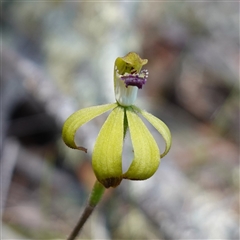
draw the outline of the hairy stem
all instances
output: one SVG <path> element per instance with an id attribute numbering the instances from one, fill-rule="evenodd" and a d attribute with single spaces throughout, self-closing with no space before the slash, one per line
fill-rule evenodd
<path id="1" fill-rule="evenodd" d="M 89 199 L 87 205 L 84 210 L 77 224 L 73 230 L 72 231 L 70 235 L 67 239 L 68 240 L 74 240 L 77 236 L 81 230 L 83 226 L 93 211 L 95 207 L 98 203 L 100 201 L 105 189 L 103 185 L 97 181 L 96 181 L 94 185 Z"/>

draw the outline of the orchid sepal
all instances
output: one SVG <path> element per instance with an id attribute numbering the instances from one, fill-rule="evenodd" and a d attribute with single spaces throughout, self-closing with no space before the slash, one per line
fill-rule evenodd
<path id="1" fill-rule="evenodd" d="M 80 127 L 94 118 L 112 109 L 118 105 L 115 103 L 111 103 L 113 104 L 108 104 L 96 106 L 91 107 L 82 109 L 77 111 L 68 117 L 66 121 L 64 123 L 62 131 L 62 138 L 66 145 L 71 148 L 81 150 L 87 153 L 87 149 L 81 146 L 77 146 L 75 142 L 75 136 L 76 132 Z"/>

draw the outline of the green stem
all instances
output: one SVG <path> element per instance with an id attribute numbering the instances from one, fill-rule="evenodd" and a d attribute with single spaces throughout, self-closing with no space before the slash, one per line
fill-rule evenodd
<path id="1" fill-rule="evenodd" d="M 94 185 L 89 199 L 87 205 L 84 210 L 77 224 L 73 230 L 72 231 L 70 235 L 67 239 L 68 240 L 74 240 L 77 236 L 85 223 L 93 211 L 95 207 L 101 199 L 102 196 L 105 190 L 104 186 L 100 183 L 97 180 Z"/>

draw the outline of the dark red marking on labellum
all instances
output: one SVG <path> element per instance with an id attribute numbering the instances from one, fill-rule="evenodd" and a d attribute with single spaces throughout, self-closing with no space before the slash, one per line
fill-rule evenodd
<path id="1" fill-rule="evenodd" d="M 142 86 L 146 83 L 148 76 L 148 70 L 142 70 L 139 74 L 137 73 L 127 74 L 123 75 L 120 77 L 124 82 L 126 86 L 126 87 L 131 86 L 135 86 L 139 88 L 140 89 L 142 89 Z"/>

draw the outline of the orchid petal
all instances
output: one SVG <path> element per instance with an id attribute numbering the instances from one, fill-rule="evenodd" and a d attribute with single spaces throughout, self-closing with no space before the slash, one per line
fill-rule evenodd
<path id="1" fill-rule="evenodd" d="M 109 104 L 91 107 L 82 109 L 74 113 L 65 121 L 62 132 L 62 137 L 65 144 L 71 148 L 76 149 L 82 150 L 86 152 L 87 152 L 87 149 L 83 147 L 78 147 L 75 142 L 74 140 L 76 132 L 82 125 L 88 122 L 94 118 L 112 109 L 118 105 L 114 102 L 113 104 Z"/>
<path id="2" fill-rule="evenodd" d="M 166 145 L 164 153 L 161 154 L 161 158 L 165 156 L 169 151 L 171 147 L 172 140 L 171 135 L 171 133 L 169 129 L 165 123 L 153 115 L 149 113 L 134 106 L 133 105 L 134 110 L 135 110 L 141 114 L 144 118 L 148 120 L 150 124 L 152 124 L 155 129 L 161 134 L 164 140 Z"/>
<path id="3" fill-rule="evenodd" d="M 119 106 L 114 109 L 110 114 L 101 129 L 97 138 L 94 148 L 92 158 L 92 165 L 96 176 L 99 182 L 101 182 L 106 188 L 111 187 L 115 187 L 121 183 L 122 177 L 122 158 L 124 127 L 124 108 Z"/>
<path id="4" fill-rule="evenodd" d="M 146 179 L 150 177 L 155 173 L 158 168 L 160 161 L 160 155 L 158 146 L 153 137 L 143 122 L 140 118 L 134 111 L 132 108 L 128 108 L 126 112 L 130 134 L 134 152 L 134 159 L 126 173 L 123 174 L 123 178 L 127 179 L 136 180 L 142 180 Z"/>

